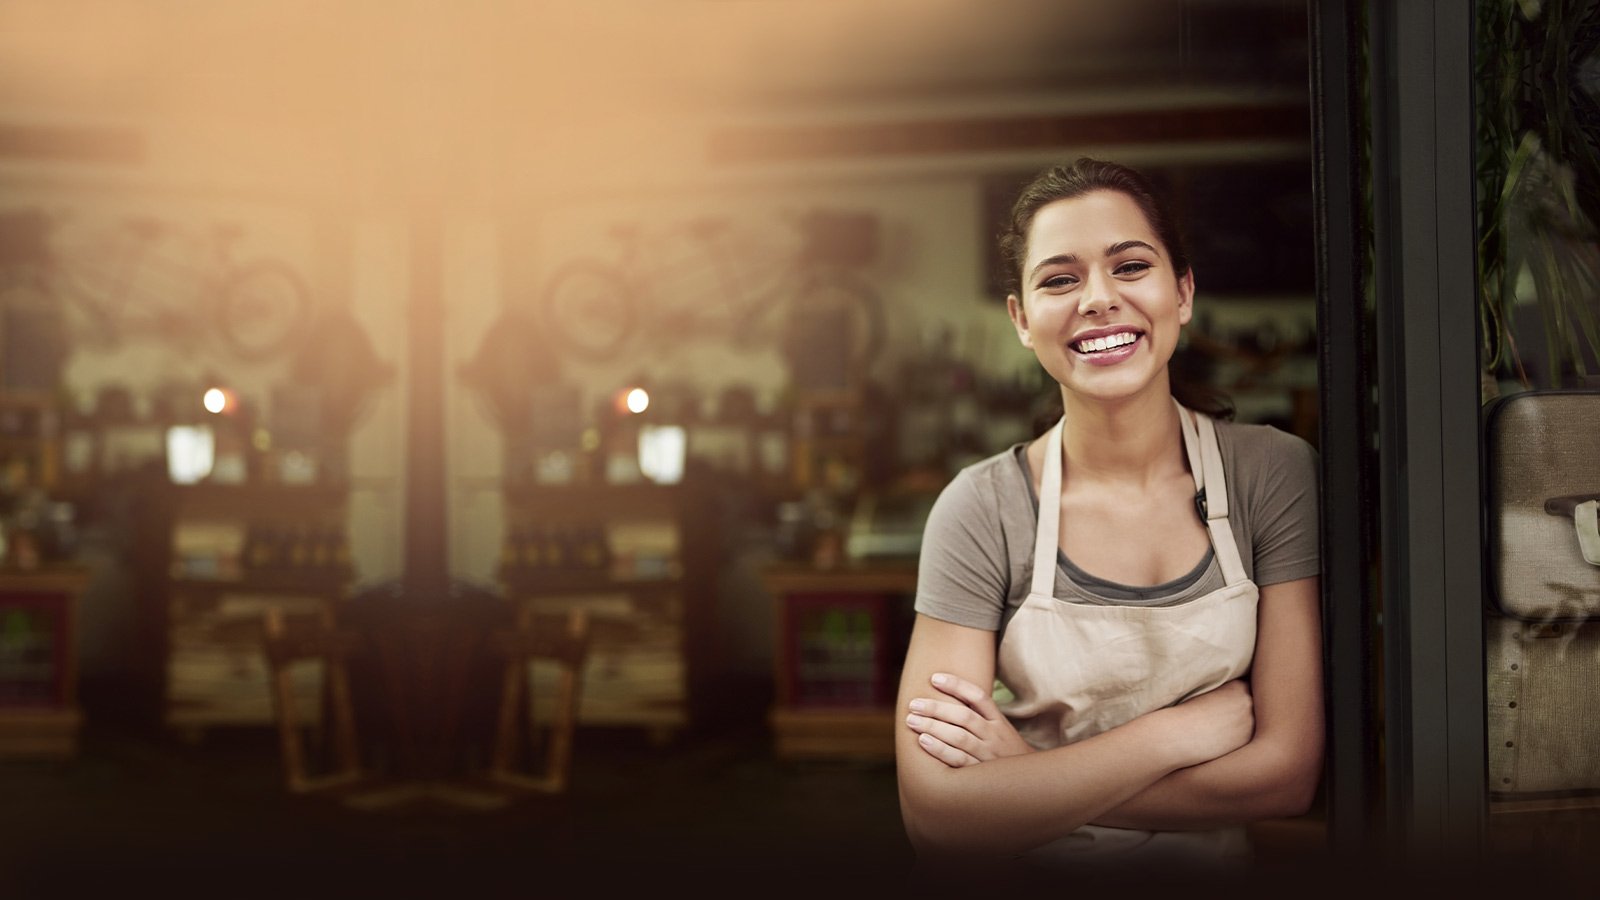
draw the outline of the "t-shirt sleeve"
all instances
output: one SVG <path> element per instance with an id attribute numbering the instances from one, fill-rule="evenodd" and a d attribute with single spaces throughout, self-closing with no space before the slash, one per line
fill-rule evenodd
<path id="1" fill-rule="evenodd" d="M 1318 453 L 1308 442 L 1297 436 L 1272 428 L 1264 466 L 1260 466 L 1252 540 L 1254 557 L 1254 580 L 1259 586 L 1319 575 L 1320 571 L 1318 472 Z"/>
<path id="2" fill-rule="evenodd" d="M 923 531 L 914 608 L 918 612 L 953 624 L 993 631 L 1000 628 L 1010 580 L 1004 541 L 991 481 L 965 468 L 942 491 L 931 508 Z"/>

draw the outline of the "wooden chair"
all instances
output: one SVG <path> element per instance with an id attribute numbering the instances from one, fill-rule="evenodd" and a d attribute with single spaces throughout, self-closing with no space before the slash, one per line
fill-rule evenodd
<path id="1" fill-rule="evenodd" d="M 513 629 L 495 636 L 497 648 L 506 659 L 494 750 L 488 779 L 503 786 L 544 793 L 562 793 L 567 786 L 581 693 L 582 670 L 588 656 L 590 628 L 586 611 L 575 608 L 564 616 L 535 615 L 532 609 L 524 606 Z M 544 749 L 543 770 L 535 775 L 518 769 L 519 744 L 526 733 L 531 737 L 531 702 L 528 697 L 529 665 L 536 659 L 551 659 L 560 665 L 548 741 Z"/>
<path id="2" fill-rule="evenodd" d="M 291 792 L 303 794 L 349 785 L 363 778 L 359 754 L 346 658 L 356 650 L 359 636 L 336 629 L 330 611 L 316 618 L 305 617 L 287 618 L 279 607 L 270 607 L 264 615 L 263 642 L 271 676 L 273 702 L 280 742 L 286 785 Z M 290 665 L 307 660 L 319 661 L 323 665 L 325 703 L 324 720 L 331 720 L 336 769 L 328 773 L 313 773 L 301 736 L 302 725 L 297 712 Z"/>

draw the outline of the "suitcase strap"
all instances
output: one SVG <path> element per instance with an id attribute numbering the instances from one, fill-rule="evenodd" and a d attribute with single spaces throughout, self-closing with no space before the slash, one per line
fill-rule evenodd
<path id="1" fill-rule="evenodd" d="M 1572 517 L 1581 553 L 1588 564 L 1600 566 L 1600 526 L 1600 494 L 1579 494 L 1548 498 L 1544 504 L 1545 513 L 1559 517 Z"/>
<path id="2" fill-rule="evenodd" d="M 1600 566 L 1600 501 L 1590 500 L 1577 505 L 1574 511 L 1574 522 L 1581 551 L 1585 560 L 1592 565 Z"/>
<path id="3" fill-rule="evenodd" d="M 1600 493 L 1588 493 L 1551 497 L 1545 500 L 1544 505 L 1545 512 L 1551 515 L 1564 518 L 1574 515 L 1577 506 L 1585 502 L 1600 500 Z"/>

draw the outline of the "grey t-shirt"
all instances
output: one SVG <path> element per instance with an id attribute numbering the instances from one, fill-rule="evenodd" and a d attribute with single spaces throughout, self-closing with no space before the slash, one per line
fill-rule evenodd
<path id="1" fill-rule="evenodd" d="M 1018 445 L 962 469 L 941 492 L 927 518 L 921 547 L 915 609 L 933 618 L 1000 633 L 1026 598 L 1030 586 L 1038 504 L 1023 455 L 1025 444 Z M 1229 518 L 1246 574 L 1259 586 L 1319 575 L 1317 452 L 1303 439 L 1270 426 L 1217 421 L 1216 433 L 1228 489 Z M 1224 578 L 1214 553 L 1208 552 L 1194 571 L 1167 584 L 1148 587 L 1118 585 L 1086 574 L 1058 551 L 1057 596 L 1070 602 L 1130 605 L 1174 605 L 1196 599 L 1224 586 Z M 1193 505 L 1172 514 L 1198 516 Z"/>

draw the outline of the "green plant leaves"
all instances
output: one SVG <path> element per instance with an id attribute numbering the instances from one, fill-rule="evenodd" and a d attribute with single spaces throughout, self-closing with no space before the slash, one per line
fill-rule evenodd
<path id="1" fill-rule="evenodd" d="M 1600 355 L 1600 237 L 1594 223 L 1600 216 L 1600 158 L 1588 113 L 1597 108 L 1595 99 L 1581 92 L 1577 71 L 1596 50 L 1600 24 L 1600 4 L 1589 0 L 1480 0 L 1476 18 L 1478 123 L 1478 266 L 1482 364 L 1487 373 L 1510 371 L 1530 386 L 1518 344 L 1513 307 L 1522 302 L 1515 285 L 1525 271 L 1537 306 L 1545 364 L 1536 371 L 1547 387 L 1560 387 L 1569 376 L 1588 377 L 1591 360 Z"/>

